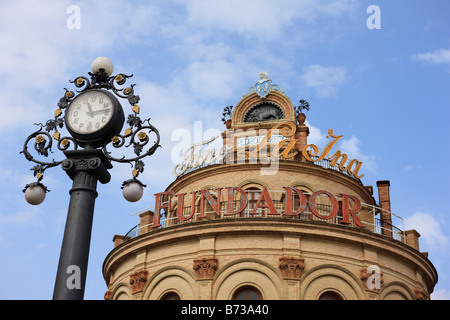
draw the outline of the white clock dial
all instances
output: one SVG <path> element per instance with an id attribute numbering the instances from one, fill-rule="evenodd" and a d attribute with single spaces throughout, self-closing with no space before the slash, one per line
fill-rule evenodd
<path id="1" fill-rule="evenodd" d="M 66 116 L 67 123 L 72 130 L 80 134 L 89 134 L 97 132 L 107 125 L 111 119 L 113 114 L 113 103 L 110 97 L 106 94 L 99 91 L 93 90 L 80 95 L 72 101 L 67 111 Z"/>

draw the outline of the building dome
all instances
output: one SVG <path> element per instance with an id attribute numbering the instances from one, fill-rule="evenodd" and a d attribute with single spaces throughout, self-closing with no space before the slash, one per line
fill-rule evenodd
<path id="1" fill-rule="evenodd" d="M 299 118 L 293 103 L 278 86 L 273 84 L 266 73 L 261 73 L 260 78 L 244 95 L 230 113 L 227 127 L 217 139 L 223 140 L 223 147 L 208 154 L 193 147 L 183 163 L 177 166 L 174 172 L 176 179 L 163 191 L 156 193 L 154 208 L 140 212 L 140 223 L 126 234 L 114 236 L 114 249 L 104 258 L 103 273 L 108 289 L 104 299 L 132 299 L 231 300 L 235 299 L 300 300 L 338 299 L 342 300 L 391 299 L 428 299 L 437 281 L 437 272 L 425 253 L 419 252 L 418 233 L 414 230 L 402 230 L 401 217 L 390 211 L 389 180 L 377 180 L 378 200 L 373 197 L 373 187 L 362 185 L 362 161 L 351 159 L 341 151 L 331 151 L 341 137 L 336 130 L 328 129 L 329 144 L 321 150 L 307 141 L 310 129 Z"/>

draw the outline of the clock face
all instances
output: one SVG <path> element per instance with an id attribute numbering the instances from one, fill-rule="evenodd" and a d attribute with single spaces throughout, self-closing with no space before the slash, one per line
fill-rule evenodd
<path id="1" fill-rule="evenodd" d="M 92 90 L 79 95 L 72 101 L 66 113 L 66 122 L 71 130 L 79 134 L 88 135 L 99 131 L 107 125 L 113 116 L 114 108 L 112 99 L 105 93 L 99 90 Z"/>

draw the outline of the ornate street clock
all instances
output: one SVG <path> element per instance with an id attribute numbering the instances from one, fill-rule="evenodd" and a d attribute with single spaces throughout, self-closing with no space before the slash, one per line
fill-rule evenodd
<path id="1" fill-rule="evenodd" d="M 115 96 L 111 93 L 107 91 L 99 89 L 92 89 L 79 94 L 70 104 L 66 113 L 65 120 L 67 128 L 71 135 L 79 141 L 81 146 L 86 145 L 90 145 L 96 147 L 103 145 L 105 141 L 110 139 L 121 131 L 124 121 L 124 113 L 121 105 Z"/>
<path id="2" fill-rule="evenodd" d="M 284 114 L 282 109 L 277 105 L 273 103 L 268 102 L 264 102 L 254 106 L 248 110 L 243 119 L 244 122 L 251 122 L 264 121 L 280 119 L 284 119 Z"/>

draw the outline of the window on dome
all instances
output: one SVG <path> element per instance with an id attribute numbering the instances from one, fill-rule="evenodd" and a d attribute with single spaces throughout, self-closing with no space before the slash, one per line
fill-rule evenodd
<path id="1" fill-rule="evenodd" d="M 248 110 L 244 116 L 243 122 L 254 122 L 271 120 L 282 119 L 284 118 L 284 113 L 282 109 L 277 105 L 271 102 L 263 102 L 252 107 Z"/>
<path id="2" fill-rule="evenodd" d="M 240 215 L 243 216 L 248 217 L 255 207 L 258 200 L 261 195 L 261 191 L 259 188 L 255 187 L 251 187 L 246 189 L 245 188 L 246 195 L 247 193 L 248 204 L 247 209 Z M 256 214 L 252 217 L 257 217 L 262 216 L 261 214 Z"/>
<path id="3" fill-rule="evenodd" d="M 180 296 L 176 293 L 174 292 L 168 292 L 166 293 L 162 296 L 160 300 L 181 300 Z"/>
<path id="4" fill-rule="evenodd" d="M 306 204 L 305 208 L 302 213 L 297 216 L 295 217 L 299 219 L 309 220 L 311 216 L 311 212 L 309 206 L 309 200 L 312 193 L 311 191 L 305 188 L 301 187 L 294 187 L 297 189 L 301 191 L 304 195 L 306 199 Z M 297 211 L 300 205 L 300 200 L 298 195 L 293 192 L 292 207 L 292 211 Z M 283 194 L 280 201 L 281 201 L 284 210 L 284 206 L 286 205 L 285 200 L 286 202 L 285 194 Z"/>
<path id="5" fill-rule="evenodd" d="M 205 206 L 205 215 L 208 221 L 209 220 L 214 220 L 216 216 L 215 210 L 214 209 L 210 203 L 205 199 L 204 198 Z M 217 202 L 217 197 L 215 194 L 211 194 L 211 195 Z M 211 190 L 210 191 L 211 193 Z"/>
<path id="6" fill-rule="evenodd" d="M 244 286 L 240 288 L 236 290 L 236 291 L 233 295 L 232 300 L 263 300 L 262 296 L 259 290 L 252 286 Z"/>
<path id="7" fill-rule="evenodd" d="M 319 298 L 318 300 L 343 300 L 341 296 L 335 292 L 331 291 L 327 291 L 323 293 L 322 293 Z"/>

